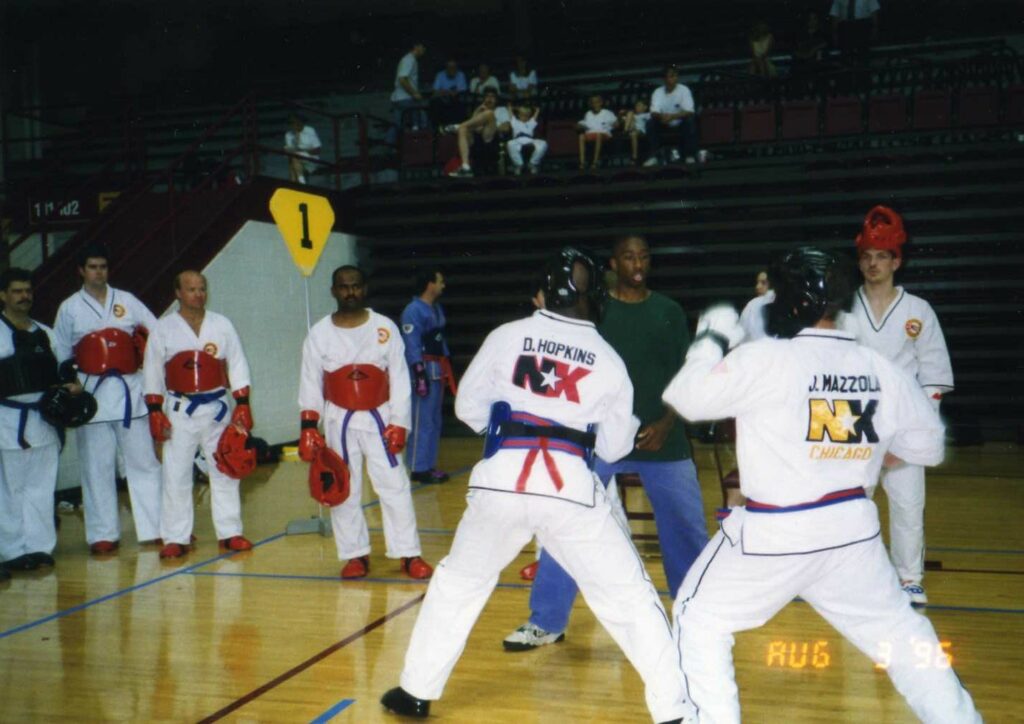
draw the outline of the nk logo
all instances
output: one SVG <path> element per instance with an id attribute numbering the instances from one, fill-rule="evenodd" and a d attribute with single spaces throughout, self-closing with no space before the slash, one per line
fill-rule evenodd
<path id="1" fill-rule="evenodd" d="M 590 374 L 591 370 L 583 367 L 571 368 L 569 364 L 545 357 L 541 358 L 529 355 L 521 355 L 516 362 L 513 377 L 513 383 L 543 397 L 556 398 L 564 396 L 569 402 L 580 403 L 577 385 L 580 380 Z"/>
<path id="2" fill-rule="evenodd" d="M 873 419 L 877 406 L 877 400 L 870 400 L 864 408 L 861 400 L 851 400 L 839 399 L 832 401 L 825 399 L 809 399 L 809 427 L 806 441 L 821 442 L 827 437 L 829 441 L 837 443 L 878 443 L 878 437 L 873 425 Z"/>

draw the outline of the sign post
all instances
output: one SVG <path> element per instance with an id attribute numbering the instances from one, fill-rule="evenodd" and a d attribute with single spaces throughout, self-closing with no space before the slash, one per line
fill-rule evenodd
<path id="1" fill-rule="evenodd" d="M 334 224 L 335 216 L 328 199 L 322 196 L 287 188 L 278 188 L 272 196 L 269 205 L 271 214 L 280 232 L 293 261 L 303 277 L 307 330 L 311 327 L 311 313 L 309 279 L 316 267 Z M 330 520 L 324 517 L 322 506 L 316 504 L 316 514 L 309 518 L 303 518 L 290 521 L 286 528 L 286 535 L 317 533 L 326 537 L 331 535 Z"/>

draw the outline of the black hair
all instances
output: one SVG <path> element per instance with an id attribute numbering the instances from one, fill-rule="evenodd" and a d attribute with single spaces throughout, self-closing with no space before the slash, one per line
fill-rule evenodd
<path id="1" fill-rule="evenodd" d="M 644 235 L 637 233 L 629 233 L 616 237 L 612 247 L 611 255 L 612 257 L 616 256 L 625 244 L 632 239 L 637 239 L 641 241 L 650 249 L 650 244 Z"/>
<path id="2" fill-rule="evenodd" d="M 367 280 L 365 272 L 360 267 L 349 264 L 338 266 L 332 273 L 332 287 L 336 284 L 337 277 L 341 272 L 348 271 L 352 272 L 353 271 L 359 274 L 361 283 L 365 285 Z"/>
<path id="3" fill-rule="evenodd" d="M 110 258 L 109 253 L 105 245 L 97 242 L 88 244 L 78 252 L 76 259 L 78 268 L 84 268 L 89 258 L 102 258 L 109 263 Z"/>
<path id="4" fill-rule="evenodd" d="M 672 64 L 669 64 L 664 67 L 663 75 L 667 75 L 668 73 L 672 72 L 678 75 L 679 71 L 676 65 Z"/>
<path id="5" fill-rule="evenodd" d="M 414 290 L 414 294 L 419 295 L 425 291 L 428 284 L 435 281 L 438 275 L 443 275 L 443 270 L 438 267 L 422 267 L 416 269 L 413 276 Z"/>
<path id="6" fill-rule="evenodd" d="M 0 291 L 6 292 L 12 283 L 17 282 L 32 282 L 32 276 L 31 272 L 25 269 L 17 267 L 11 267 L 0 273 Z"/>

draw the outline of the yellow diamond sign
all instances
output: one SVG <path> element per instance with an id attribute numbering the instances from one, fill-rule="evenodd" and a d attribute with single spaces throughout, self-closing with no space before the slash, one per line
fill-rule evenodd
<path id="1" fill-rule="evenodd" d="M 335 220 L 334 212 L 327 198 L 313 194 L 286 188 L 280 188 L 275 191 L 270 200 L 269 207 L 272 216 L 296 265 L 304 276 L 311 276 L 323 251 Z"/>

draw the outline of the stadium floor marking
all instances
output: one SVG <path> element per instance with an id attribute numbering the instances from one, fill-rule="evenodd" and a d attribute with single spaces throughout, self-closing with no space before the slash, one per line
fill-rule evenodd
<path id="1" fill-rule="evenodd" d="M 108 601 L 113 600 L 129 593 L 135 592 L 177 576 L 193 572 L 197 569 L 238 554 L 238 552 L 226 552 L 211 558 L 179 569 L 132 586 L 124 588 L 69 608 L 63 609 L 33 621 L 10 628 L 0 633 L 0 640 L 12 635 L 34 628 L 38 626 L 73 614 Z M 266 544 L 285 536 L 282 532 L 261 540 L 253 545 L 253 549 Z"/>
<path id="2" fill-rule="evenodd" d="M 342 711 L 355 703 L 355 699 L 343 699 L 333 706 L 311 721 L 310 724 L 324 724 L 329 721 Z"/>
<path id="3" fill-rule="evenodd" d="M 12 627 L 0 633 L 0 640 L 58 619 L 63 618 L 78 612 L 148 587 L 182 574 L 191 574 L 200 568 L 237 554 L 237 552 L 227 552 L 214 557 L 156 577 L 132 586 L 121 589 L 69 608 L 60 610 L 30 622 Z M 253 544 L 255 548 L 288 536 L 284 531 L 263 539 Z M 451 472 L 450 477 L 454 478 L 470 470 L 470 465 Z M 411 493 L 434 486 L 425 484 L 418 484 L 411 487 Z M 379 505 L 379 498 L 361 506 L 366 509 Z"/>
<path id="4" fill-rule="evenodd" d="M 209 724 L 225 717 L 250 702 L 306 670 L 341 649 L 417 605 L 424 599 L 426 593 L 421 593 L 404 604 L 380 617 L 346 637 L 326 648 L 271 680 L 244 695 L 225 707 L 202 719 L 198 724 Z"/>

